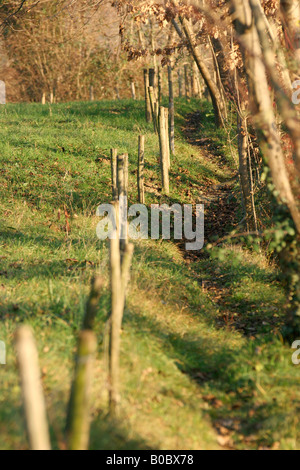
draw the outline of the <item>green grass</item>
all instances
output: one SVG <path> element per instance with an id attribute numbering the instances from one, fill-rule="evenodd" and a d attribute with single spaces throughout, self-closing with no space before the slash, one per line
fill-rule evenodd
<path id="1" fill-rule="evenodd" d="M 122 334 L 122 400 L 120 421 L 111 421 L 107 415 L 107 360 L 103 340 L 109 305 L 108 258 L 107 244 L 97 240 L 95 231 L 97 223 L 96 208 L 101 202 L 109 202 L 111 197 L 109 152 L 111 147 L 128 152 L 130 161 L 130 203 L 137 201 L 136 170 L 138 134 L 146 135 L 146 204 L 162 202 L 200 202 L 202 189 L 233 177 L 234 163 L 223 132 L 215 132 L 210 107 L 201 103 L 203 123 L 201 135 L 210 137 L 228 164 L 220 168 L 218 157 L 207 159 L 200 149 L 186 143 L 181 130 L 186 114 L 197 109 L 200 103 L 177 102 L 176 155 L 173 159 L 170 198 L 161 195 L 158 156 L 158 143 L 151 126 L 144 123 L 144 103 L 128 101 L 56 105 L 51 107 L 38 105 L 10 105 L 0 109 L 0 339 L 7 342 L 7 366 L 1 366 L 0 427 L 0 449 L 27 449 L 27 444 L 23 422 L 19 382 L 13 345 L 14 330 L 24 321 L 33 327 L 38 345 L 54 448 L 64 448 L 63 432 L 77 336 L 91 279 L 95 272 L 102 274 L 106 282 L 98 313 L 96 331 L 99 343 L 93 392 L 91 449 L 216 449 L 224 446 L 245 449 L 270 448 L 299 449 L 299 369 L 291 364 L 291 350 L 281 344 L 279 332 L 285 299 L 283 291 L 277 280 L 277 271 L 262 255 L 250 253 L 239 247 L 227 247 L 222 259 L 205 257 L 189 263 L 175 243 L 163 241 L 136 242 L 131 282 Z M 69 210 L 71 233 L 65 231 L 64 206 Z"/>

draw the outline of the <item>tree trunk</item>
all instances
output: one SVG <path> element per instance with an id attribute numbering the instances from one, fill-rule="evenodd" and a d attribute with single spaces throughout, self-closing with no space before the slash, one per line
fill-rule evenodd
<path id="1" fill-rule="evenodd" d="M 298 75 L 300 72 L 300 4 L 299 0 L 281 0 L 280 4 L 282 13 L 284 18 L 284 29 L 286 34 L 287 40 L 287 44 L 288 48 L 292 49 L 297 63 L 297 67 Z"/>
<path id="2" fill-rule="evenodd" d="M 232 0 L 235 27 L 243 46 L 243 54 L 249 89 L 257 131 L 263 153 L 271 171 L 272 178 L 280 200 L 288 206 L 299 235 L 300 233 L 300 215 L 291 187 L 287 170 L 285 165 L 285 161 L 281 146 L 281 142 L 269 90 L 269 86 L 265 68 L 262 58 L 262 53 L 259 38 L 254 23 L 249 0 Z"/>
<path id="3" fill-rule="evenodd" d="M 185 37 L 188 43 L 190 50 L 200 72 L 209 91 L 211 97 L 214 110 L 216 126 L 220 127 L 224 126 L 224 111 L 221 97 L 217 86 L 210 74 L 209 70 L 206 65 L 202 57 L 198 46 L 197 45 L 191 26 L 188 20 L 184 17 L 180 17 L 180 21 L 182 25 Z M 178 34 L 180 35 L 180 30 L 178 26 L 179 25 L 175 26 L 176 22 L 173 19 L 173 24 Z M 178 0 L 171 0 L 174 6 L 178 7 Z"/>

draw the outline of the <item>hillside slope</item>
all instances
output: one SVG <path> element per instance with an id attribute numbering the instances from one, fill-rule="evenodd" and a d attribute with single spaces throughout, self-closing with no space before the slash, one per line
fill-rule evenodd
<path id="1" fill-rule="evenodd" d="M 180 245 L 165 241 L 136 242 L 132 276 L 122 335 L 122 420 L 112 423 L 107 417 L 106 356 L 103 339 L 109 306 L 108 265 L 107 243 L 100 242 L 96 236 L 96 209 L 99 203 L 111 201 L 109 149 L 113 147 L 130 153 L 130 203 L 137 200 L 136 177 L 137 144 L 138 134 L 146 135 L 146 204 L 169 202 L 202 203 L 218 184 L 223 184 L 235 176 L 234 163 L 223 135 L 215 133 L 211 112 L 207 104 L 201 103 L 199 139 L 209 136 L 212 142 L 204 147 L 187 141 L 185 128 L 187 115 L 199 109 L 199 102 L 178 103 L 176 139 L 177 153 L 172 162 L 170 199 L 160 195 L 159 156 L 158 143 L 151 126 L 144 123 L 144 103 L 122 102 L 81 103 L 49 106 L 33 105 L 13 105 L 0 109 L 0 339 L 7 342 L 8 364 L 1 367 L 0 440 L 2 449 L 21 449 L 27 446 L 22 417 L 20 389 L 13 346 L 13 336 L 17 325 L 23 322 L 32 324 L 38 344 L 53 441 L 56 448 L 64 448 L 63 433 L 76 336 L 82 317 L 90 280 L 95 272 L 102 274 L 106 282 L 97 320 L 99 347 L 93 393 L 92 449 L 136 449 L 299 448 L 299 371 L 291 362 L 291 352 L 281 344 L 277 330 L 281 323 L 284 295 L 278 282 L 276 268 L 260 255 L 255 255 L 239 247 L 228 247 L 221 259 L 204 256 L 192 259 L 185 254 Z M 66 231 L 65 209 L 69 215 L 70 232 Z"/>

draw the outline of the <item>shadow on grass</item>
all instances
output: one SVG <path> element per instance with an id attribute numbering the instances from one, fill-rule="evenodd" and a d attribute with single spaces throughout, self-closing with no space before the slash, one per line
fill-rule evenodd
<path id="1" fill-rule="evenodd" d="M 293 420 L 290 403 L 283 407 L 277 403 L 276 398 L 267 401 L 262 398 L 258 399 L 258 378 L 253 374 L 246 373 L 243 369 L 248 362 L 255 357 L 255 349 L 261 344 L 260 340 L 245 345 L 245 350 L 241 351 L 238 347 L 229 347 L 224 338 L 214 335 L 214 340 L 209 334 L 189 335 L 179 336 L 177 331 L 172 331 L 152 318 L 144 316 L 139 309 L 131 309 L 125 317 L 125 328 L 132 328 L 135 334 L 156 337 L 164 354 L 171 359 L 182 373 L 190 377 L 205 394 L 202 399 L 208 403 L 207 413 L 217 431 L 221 427 L 226 428 L 229 433 L 236 433 L 237 441 L 242 447 L 257 448 L 261 446 L 272 446 L 276 439 L 276 429 L 285 428 L 288 434 L 289 426 Z M 285 386 L 296 387 L 297 379 L 290 378 Z"/>
<path id="2" fill-rule="evenodd" d="M 151 449 L 143 439 L 138 436 L 131 438 L 125 424 L 120 421 L 112 420 L 103 414 L 99 414 L 92 422 L 91 427 L 90 450 L 106 450 L 110 451 L 117 450 L 149 450 Z M 0 430 L 1 448 L 11 449 L 11 445 L 14 446 L 12 450 L 28 450 L 28 443 L 25 425 L 25 420 L 23 410 L 19 402 L 5 400 L 5 408 L 3 405 L 0 410 L 0 423 L 5 423 L 5 426 L 0 424 Z M 54 427 L 50 425 L 51 442 L 54 450 L 58 450 L 63 444 L 64 439 L 64 435 L 58 427 L 56 422 Z M 59 427 L 63 426 L 63 422 L 61 422 Z"/>
<path id="3" fill-rule="evenodd" d="M 262 396 L 257 372 L 255 368 L 258 361 L 265 361 L 265 367 L 270 367 L 268 358 L 260 359 L 257 352 L 267 344 L 271 355 L 278 354 L 278 348 L 285 349 L 272 338 L 272 330 L 281 324 L 281 319 L 273 315 L 278 312 L 278 308 L 274 307 L 275 297 L 272 289 L 278 289 L 276 274 L 254 264 L 233 263 L 230 258 L 225 262 L 209 259 L 196 264 L 197 270 L 184 273 L 185 267 L 177 265 L 175 269 L 182 270 L 182 276 L 191 283 L 194 275 L 201 286 L 202 281 L 221 284 L 226 289 L 225 296 L 226 301 L 222 304 L 217 291 L 206 290 L 214 304 L 200 306 L 203 301 L 198 290 L 199 299 L 191 299 L 192 290 L 186 300 L 191 310 L 191 315 L 196 316 L 201 323 L 192 331 L 179 335 L 180 327 L 170 328 L 167 322 L 143 314 L 142 308 L 129 306 L 124 318 L 126 328 L 133 329 L 134 335 L 151 336 L 156 338 L 163 353 L 173 361 L 181 372 L 189 377 L 205 394 L 204 400 L 208 402 L 207 412 L 216 428 L 225 427 L 229 433 L 236 433 L 240 445 L 255 448 L 262 446 L 272 447 L 276 439 L 276 429 L 282 429 L 282 433 L 288 434 L 294 410 L 292 400 L 283 407 L 276 399 Z M 250 331 L 251 338 L 245 338 L 243 350 L 232 341 L 228 342 L 230 330 L 236 328 L 242 333 Z M 241 293 L 239 299 L 235 295 L 235 289 L 239 286 L 244 287 L 249 279 L 260 287 L 255 292 L 255 299 L 248 298 L 247 289 Z M 219 321 L 224 312 L 238 313 L 237 325 L 229 325 Z M 289 390 L 296 386 L 297 380 L 291 376 L 282 381 L 272 378 L 278 387 L 282 386 Z M 172 280 L 173 289 L 179 289 L 181 279 Z M 168 257 L 162 255 L 161 263 L 168 263 Z M 181 302 L 177 292 L 177 305 Z M 162 301 L 169 299 L 162 294 Z M 267 381 L 271 380 L 268 372 Z M 268 324 L 263 327 L 263 321 Z"/>
<path id="4" fill-rule="evenodd" d="M 125 424 L 119 420 L 113 420 L 109 418 L 104 414 L 100 414 L 97 418 L 92 421 L 91 432 L 90 449 L 95 450 L 106 450 L 110 451 L 117 450 L 121 451 L 132 450 L 150 450 L 151 448 L 145 441 L 137 436 L 135 437 L 129 437 L 129 434 Z"/>

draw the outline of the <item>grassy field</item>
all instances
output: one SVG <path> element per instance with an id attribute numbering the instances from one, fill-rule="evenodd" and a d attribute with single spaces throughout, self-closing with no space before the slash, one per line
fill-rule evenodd
<path id="1" fill-rule="evenodd" d="M 136 241 L 131 285 L 125 313 L 122 337 L 122 395 L 121 418 L 112 422 L 107 415 L 107 357 L 102 343 L 109 307 L 108 246 L 96 238 L 96 208 L 101 203 L 111 201 L 109 148 L 114 147 L 129 153 L 130 167 L 130 203 L 137 202 L 136 172 L 138 134 L 146 135 L 146 204 L 167 202 L 198 203 L 208 189 L 235 176 L 234 159 L 223 135 L 215 132 L 211 110 L 207 104 L 178 102 L 176 120 L 176 153 L 172 165 L 170 198 L 162 196 L 158 162 L 159 150 L 156 136 L 144 120 L 144 106 L 142 102 L 122 101 L 118 102 L 82 103 L 49 106 L 33 105 L 10 105 L 0 108 L 0 339 L 7 343 L 7 366 L 0 366 L 0 449 L 27 449 L 27 444 L 22 414 L 20 389 L 13 344 L 14 330 L 23 321 L 33 326 L 38 345 L 54 449 L 64 447 L 63 432 L 77 336 L 91 279 L 95 272 L 102 274 L 106 282 L 98 313 L 96 330 L 99 344 L 93 392 L 93 414 L 91 449 L 213 449 L 224 448 L 247 449 L 299 449 L 299 412 L 300 404 L 299 369 L 291 363 L 291 349 L 281 344 L 279 332 L 285 300 L 275 266 L 260 254 L 254 254 L 238 246 L 228 246 L 221 258 L 204 256 L 196 260 L 187 259 L 177 244 L 166 241 Z M 186 143 L 182 130 L 186 115 L 200 108 L 202 112 L 201 137 L 214 137 L 216 151 L 210 158 L 199 148 Z M 66 231 L 65 207 L 69 215 L 70 232 Z M 228 163 L 220 166 L 220 157 Z"/>

